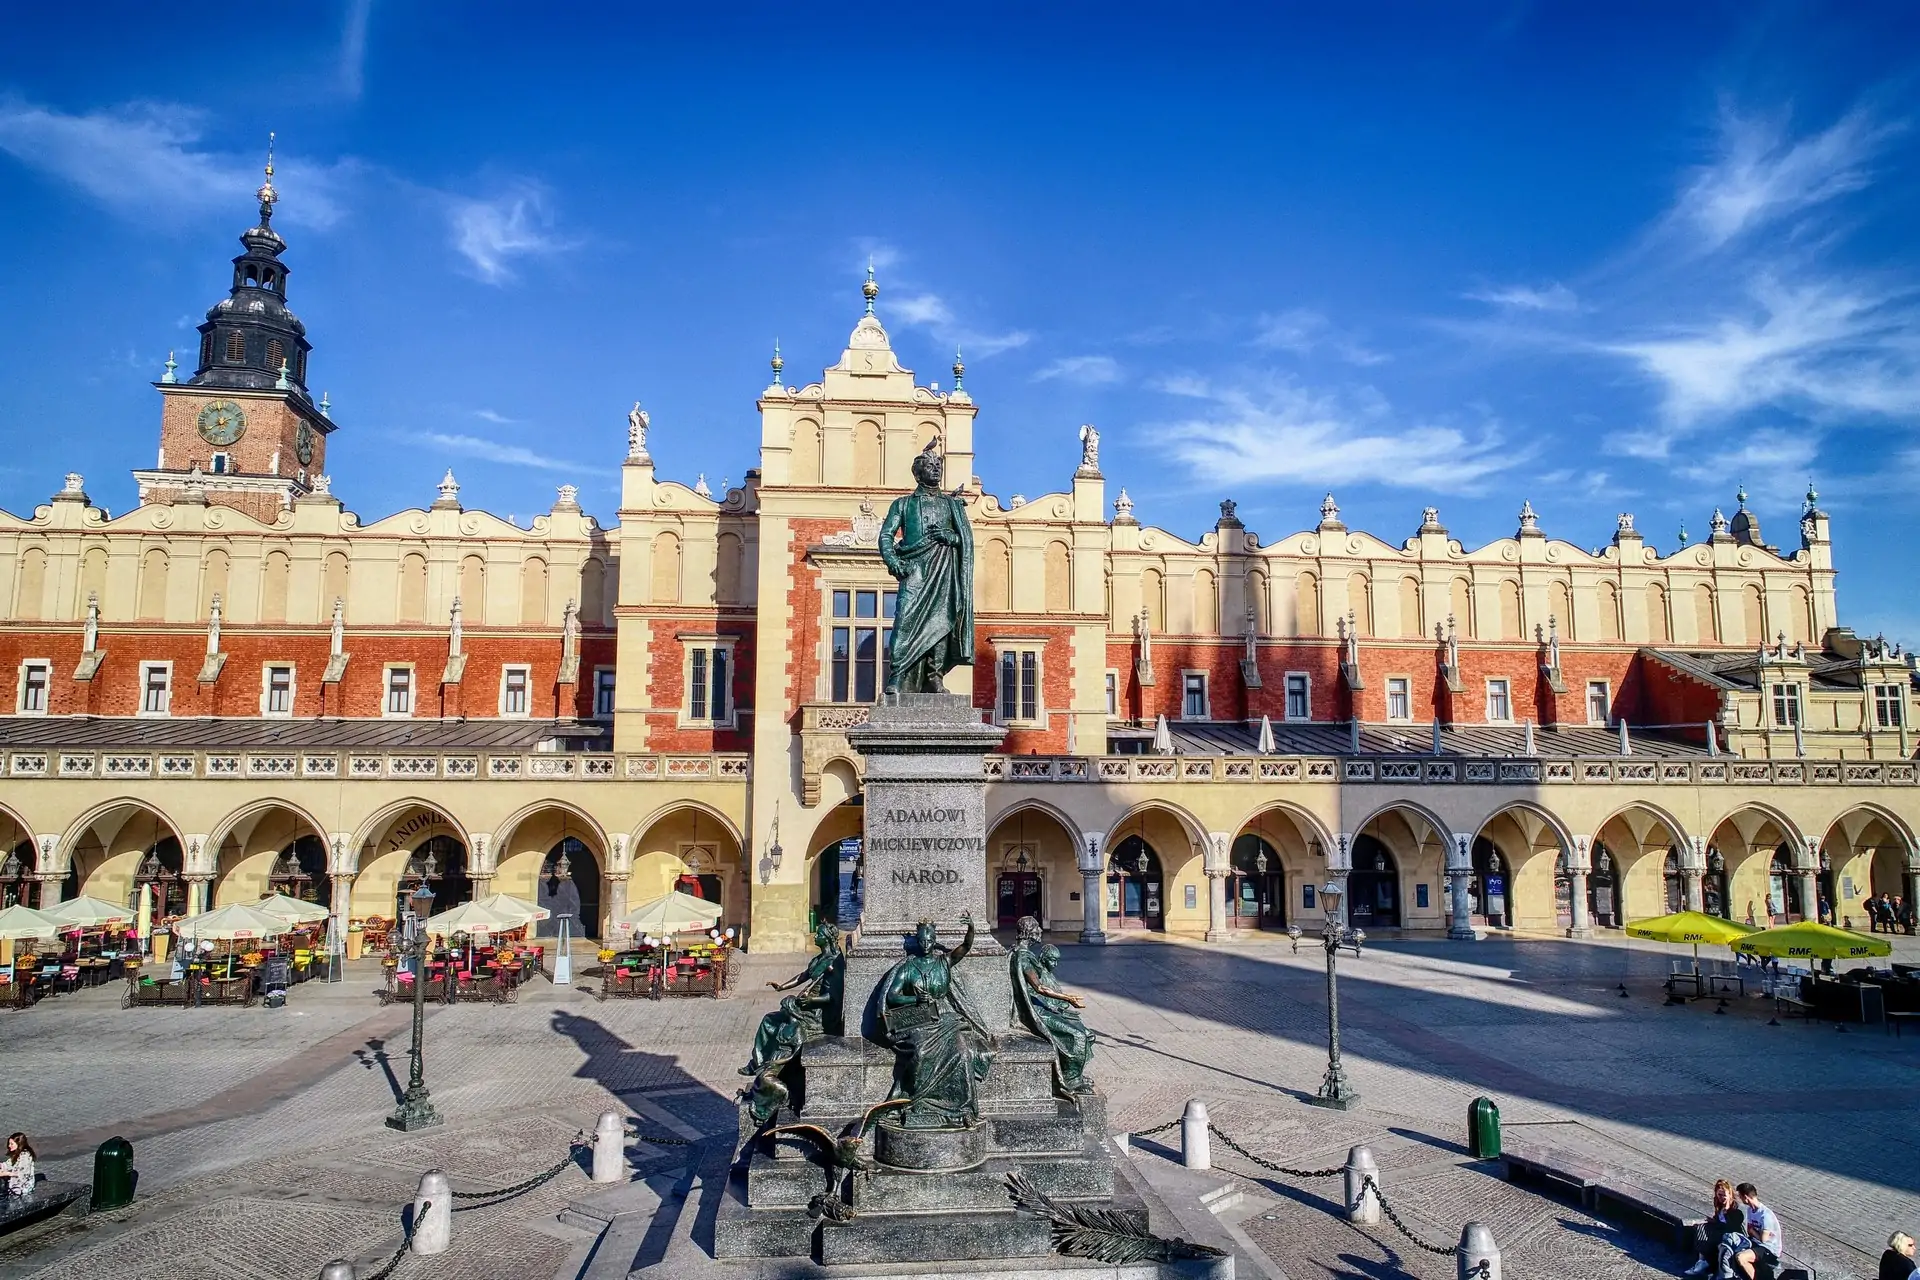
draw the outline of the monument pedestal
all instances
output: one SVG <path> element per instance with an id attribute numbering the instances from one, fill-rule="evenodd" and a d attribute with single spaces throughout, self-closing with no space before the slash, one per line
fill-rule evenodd
<path id="1" fill-rule="evenodd" d="M 1145 1211 L 1123 1183 L 1118 1191 L 1106 1138 L 1104 1100 L 1097 1095 L 1055 1096 L 1055 1048 L 1014 1023 L 1009 953 L 990 934 L 983 757 L 1001 741 L 1005 731 L 983 723 L 966 697 L 938 693 L 888 695 L 848 737 L 865 758 L 864 916 L 845 971 L 845 1036 L 813 1040 L 799 1051 L 797 1088 L 774 1124 L 813 1124 L 837 1135 L 895 1093 L 896 1056 L 878 1034 L 882 979 L 903 957 L 920 921 L 933 921 L 942 946 L 958 946 L 967 913 L 977 919 L 973 948 L 951 971 L 964 1006 L 994 1036 L 996 1057 L 978 1088 L 978 1119 L 963 1128 L 935 1129 L 906 1127 L 895 1112 L 882 1113 L 860 1147 L 872 1170 L 827 1169 L 819 1145 L 792 1135 L 763 1136 L 744 1105 L 741 1110 L 742 1159 L 715 1221 L 715 1255 L 722 1259 L 808 1257 L 827 1266 L 1043 1258 L 1052 1251 L 1049 1223 L 1015 1209 L 1006 1189 L 1007 1176 L 1018 1171 L 1049 1197 L 1136 1213 L 1144 1231 Z M 809 1210 L 834 1207 L 844 1222 Z M 839 1205 L 815 1205 L 830 1193 Z"/>

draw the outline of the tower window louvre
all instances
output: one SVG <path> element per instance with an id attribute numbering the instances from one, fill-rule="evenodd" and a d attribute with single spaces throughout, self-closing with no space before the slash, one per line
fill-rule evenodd
<path id="1" fill-rule="evenodd" d="M 226 343 L 226 359 L 228 363 L 243 363 L 246 355 L 244 334 L 238 331 L 230 331 L 227 336 Z"/>
<path id="2" fill-rule="evenodd" d="M 277 371 L 284 359 L 284 349 L 282 343 L 277 339 L 271 339 L 267 345 L 267 363 L 269 368 Z"/>

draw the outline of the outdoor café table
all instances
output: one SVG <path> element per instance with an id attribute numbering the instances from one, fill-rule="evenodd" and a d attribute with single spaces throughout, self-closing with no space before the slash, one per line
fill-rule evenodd
<path id="1" fill-rule="evenodd" d="M 1706 974 L 1709 993 L 1720 990 L 1723 984 L 1729 989 L 1737 989 L 1741 995 L 1745 996 L 1746 975 L 1736 970 L 1731 971 L 1711 972 Z"/>

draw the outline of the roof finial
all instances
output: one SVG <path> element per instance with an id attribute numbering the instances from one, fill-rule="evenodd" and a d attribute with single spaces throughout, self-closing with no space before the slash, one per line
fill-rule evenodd
<path id="1" fill-rule="evenodd" d="M 952 369 L 954 377 L 954 388 L 956 392 L 963 390 L 963 380 L 965 369 L 961 354 L 960 346 L 956 345 L 956 354 Z"/>
<path id="2" fill-rule="evenodd" d="M 778 338 L 776 337 L 774 344 L 774 349 L 770 364 L 773 375 L 773 381 L 777 386 L 780 382 L 784 365 Z"/>
<path id="3" fill-rule="evenodd" d="M 292 388 L 289 376 L 289 369 L 288 362 L 283 359 L 279 365 L 277 381 L 274 385 L 275 389 L 288 390 Z"/>
<path id="4" fill-rule="evenodd" d="M 1809 511 L 1816 509 L 1818 497 L 1812 477 L 1810 477 L 1805 497 L 1805 508 Z"/>
<path id="5" fill-rule="evenodd" d="M 862 292 L 865 299 L 865 314 L 869 316 L 875 315 L 874 304 L 879 292 L 879 287 L 875 281 L 873 260 L 871 254 L 867 268 L 866 279 L 862 287 Z"/>
<path id="6" fill-rule="evenodd" d="M 261 226 L 266 226 L 270 221 L 273 206 L 277 201 L 277 192 L 271 181 L 274 172 L 273 157 L 276 134 L 270 131 L 267 159 L 264 169 L 265 179 L 256 193 L 260 206 Z"/>
<path id="7" fill-rule="evenodd" d="M 1745 511 L 1748 495 L 1743 482 L 1737 488 L 1736 498 L 1738 506 L 1738 510 Z"/>
<path id="8" fill-rule="evenodd" d="M 1678 543 L 1681 548 L 1685 548 L 1689 542 L 1689 538 L 1684 521 L 1679 526 L 1678 537 Z"/>
<path id="9" fill-rule="evenodd" d="M 178 367 L 175 358 L 175 352 L 170 349 L 168 359 L 165 364 L 165 372 L 160 381 L 166 384 L 171 384 L 177 381 L 175 371 Z"/>

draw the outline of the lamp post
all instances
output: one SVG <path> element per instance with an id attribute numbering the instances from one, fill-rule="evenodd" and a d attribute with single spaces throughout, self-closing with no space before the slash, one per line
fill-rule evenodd
<path id="1" fill-rule="evenodd" d="M 415 963 L 411 1059 L 408 1088 L 394 1112 L 386 1121 L 388 1126 L 403 1131 L 412 1131 L 440 1124 L 441 1119 L 429 1100 L 429 1092 L 424 1081 L 423 1051 L 425 966 L 430 938 L 424 924 L 433 895 L 424 877 L 410 899 L 415 917 L 413 943 Z"/>
<path id="2" fill-rule="evenodd" d="M 1327 967 L 1328 1033 L 1329 1056 L 1328 1065 L 1317 1095 L 1308 1101 L 1315 1105 L 1347 1111 L 1357 1105 L 1360 1098 L 1346 1080 L 1340 1056 L 1336 958 L 1340 945 L 1357 945 L 1357 936 L 1347 929 L 1340 919 L 1339 910 L 1343 887 L 1331 879 L 1320 891 L 1326 919 L 1323 938 Z"/>

